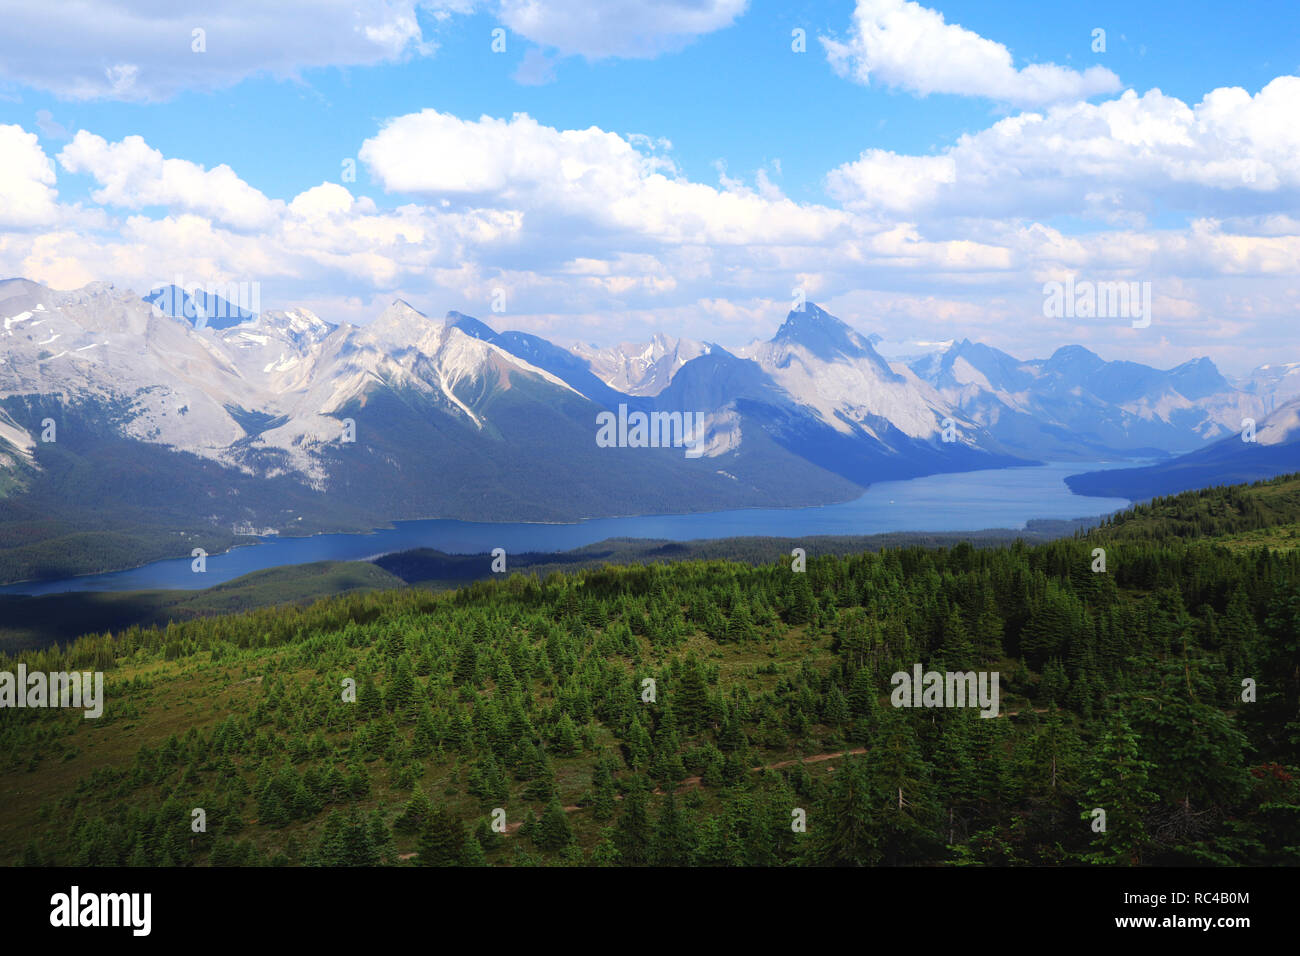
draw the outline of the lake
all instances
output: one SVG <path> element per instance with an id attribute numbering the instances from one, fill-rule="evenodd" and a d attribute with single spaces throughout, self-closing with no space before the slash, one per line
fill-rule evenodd
<path id="1" fill-rule="evenodd" d="M 1068 519 L 1103 515 L 1129 506 L 1127 499 L 1086 497 L 1073 494 L 1062 481 L 1066 476 L 1085 471 L 1132 466 L 1133 462 L 1116 461 L 1101 463 L 1051 463 L 1042 466 L 995 469 L 876 483 L 856 500 L 832 505 L 793 509 L 753 509 L 692 514 L 591 519 L 572 524 L 480 523 L 448 519 L 401 521 L 370 533 L 339 533 L 297 538 L 270 536 L 226 553 L 208 556 L 205 574 L 191 571 L 191 558 L 164 560 L 130 570 L 0 587 L 0 593 L 45 594 L 77 590 L 109 591 L 206 588 L 267 567 L 330 560 L 362 560 L 397 551 L 426 547 L 449 553 L 486 553 L 499 546 L 509 553 L 562 551 L 615 537 L 685 540 L 753 535 L 764 536 L 859 535 L 903 531 L 973 531 L 994 528 L 1023 528 L 1030 518 Z"/>

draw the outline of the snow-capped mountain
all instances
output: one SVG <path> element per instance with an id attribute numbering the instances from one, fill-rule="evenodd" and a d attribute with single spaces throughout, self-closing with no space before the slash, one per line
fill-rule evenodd
<path id="1" fill-rule="evenodd" d="M 686 363 L 708 351 L 708 345 L 688 339 L 677 339 L 657 332 L 647 344 L 626 343 L 605 349 L 581 344 L 572 347 L 572 352 L 585 361 L 590 369 L 604 384 L 618 392 L 634 396 L 655 396 L 662 392 Z"/>
<path id="2" fill-rule="evenodd" d="M 126 563 L 181 552 L 194 536 L 251 527 L 295 532 L 366 529 L 397 518 L 450 517 L 474 520 L 568 521 L 602 515 L 808 505 L 853 498 L 861 485 L 786 450 L 757 431 L 745 436 L 725 409 L 698 409 L 703 425 L 699 447 L 650 447 L 627 440 L 611 448 L 597 442 L 598 414 L 624 405 L 643 411 L 648 399 L 619 394 L 600 382 L 577 356 L 532 335 L 496 332 L 462 315 L 436 321 L 398 300 L 368 325 L 332 324 L 304 309 L 263 312 L 226 329 L 196 324 L 154 308 L 133 293 L 100 282 L 73 292 L 58 292 L 24 279 L 0 282 L 0 527 L 23 527 L 31 555 L 2 554 L 7 575 L 74 573 L 96 565 L 86 553 L 108 542 Z"/>
<path id="3" fill-rule="evenodd" d="M 451 310 L 445 317 L 448 324 L 477 339 L 488 342 L 525 361 L 552 374 L 589 399 L 608 408 L 617 406 L 620 401 L 626 401 L 628 396 L 612 388 L 595 375 L 584 359 L 538 336 L 518 331 L 498 332 L 476 318 Z"/>
<path id="4" fill-rule="evenodd" d="M 929 439 L 939 435 L 944 418 L 953 418 L 963 432 L 959 441 L 969 444 L 975 441 L 970 422 L 961 417 L 938 393 L 903 366 L 897 371 L 875 351 L 869 340 L 810 301 L 802 311 L 791 311 L 771 341 L 751 345 L 740 353 L 755 360 L 768 375 L 799 403 L 813 410 L 824 423 L 843 434 L 863 433 L 879 441 L 888 425 L 912 438 Z"/>
<path id="5" fill-rule="evenodd" d="M 1196 359 L 1165 371 L 1128 361 L 1106 361 L 1082 346 L 1064 346 L 1047 359 L 1021 360 L 989 346 L 964 340 L 943 352 L 915 361 L 910 368 L 951 403 L 989 430 L 1006 446 L 1022 453 L 1052 458 L 1094 459 L 1100 456 L 1151 456 L 1194 449 L 1236 430 L 1242 418 L 1262 415 L 1264 408 L 1258 398 L 1231 385 L 1208 358 Z"/>
<path id="6" fill-rule="evenodd" d="M 304 309 L 264 313 L 247 322 L 223 329 L 197 328 L 155 310 L 134 294 L 97 283 L 77 292 L 59 293 L 21 279 L 0 284 L 0 311 L 6 312 L 0 380 L 0 398 L 21 395 L 62 395 L 74 402 L 115 400 L 130 403 L 121 427 L 124 436 L 168 446 L 249 471 L 296 472 L 319 488 L 325 480 L 324 447 L 340 439 L 340 410 L 375 386 L 414 390 L 480 430 L 485 424 L 458 392 L 490 377 L 507 386 L 514 376 L 530 378 L 558 390 L 570 390 L 561 380 L 447 324 L 432 321 L 400 300 L 365 327 L 331 325 Z M 275 452 L 279 463 L 271 466 L 265 452 Z"/>
<path id="7" fill-rule="evenodd" d="M 1240 385 L 1243 390 L 1257 397 L 1267 412 L 1300 397 L 1300 361 L 1280 364 L 1265 364 L 1255 369 Z"/>
<path id="8" fill-rule="evenodd" d="M 773 337 L 734 353 L 715 344 L 657 337 L 646 346 L 567 350 L 531 333 L 497 330 L 458 311 L 436 320 L 398 299 L 365 326 L 330 322 L 303 308 L 253 312 L 226 328 L 194 321 L 103 282 L 66 293 L 18 278 L 0 283 L 0 527 L 17 524 L 70 550 L 93 527 L 120 542 L 149 528 L 172 537 L 205 529 L 350 530 L 402 518 L 563 521 L 601 515 L 809 505 L 852 498 L 871 482 L 1034 462 L 1069 449 L 1080 459 L 1151 446 L 1163 453 L 1205 442 L 1261 403 L 1259 396 L 1231 388 L 1205 359 L 1164 372 L 1131 363 L 1107 363 L 1080 347 L 1027 363 L 968 341 L 909 364 L 885 359 L 868 337 L 812 303 L 790 314 Z M 599 444 L 596 417 L 607 412 L 700 422 L 694 449 Z M 124 545 L 124 561 L 141 556 Z"/>

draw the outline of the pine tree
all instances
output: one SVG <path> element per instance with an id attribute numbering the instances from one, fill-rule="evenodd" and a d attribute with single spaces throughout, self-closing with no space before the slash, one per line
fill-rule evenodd
<path id="1" fill-rule="evenodd" d="M 475 685 L 478 681 L 478 655 L 477 648 L 473 640 L 467 640 L 462 643 L 453 673 L 453 681 L 459 685 Z"/>
<path id="2" fill-rule="evenodd" d="M 911 721 L 899 710 L 888 707 L 879 732 L 870 746 L 869 776 L 875 789 L 885 795 L 885 807 L 877 814 L 882 830 L 880 846 L 886 863 L 894 865 L 919 857 L 924 858 L 934 840 L 931 828 L 937 821 L 939 813 L 930 777 L 930 768 L 921 757 L 920 748 Z"/>
<path id="3" fill-rule="evenodd" d="M 622 802 L 622 808 L 616 823 L 613 841 L 618 851 L 620 864 L 627 866 L 642 866 L 650 863 L 650 849 L 651 835 L 647 804 L 647 789 L 642 778 L 638 774 L 630 780 Z"/>
<path id="4" fill-rule="evenodd" d="M 670 791 L 661 803 L 660 810 L 656 823 L 654 843 L 652 851 L 652 862 L 657 866 L 684 866 L 689 863 L 690 853 L 688 842 L 689 827 L 678 809 L 674 795 Z"/>
<path id="5" fill-rule="evenodd" d="M 848 697 L 848 702 L 851 714 L 856 718 L 865 718 L 872 722 L 878 715 L 879 703 L 871 672 L 865 668 L 861 668 L 855 673 L 851 682 Z"/>
<path id="6" fill-rule="evenodd" d="M 934 757 L 935 781 L 943 803 L 940 825 L 949 845 L 955 844 L 975 801 L 975 763 L 972 751 L 969 720 L 982 718 L 968 716 L 967 712 L 957 710 L 945 718 Z"/>
<path id="7" fill-rule="evenodd" d="M 380 857 L 372 838 L 372 831 L 358 809 L 353 806 L 345 820 L 342 832 L 342 853 L 340 865 L 347 866 L 375 866 L 380 864 Z"/>
<path id="8" fill-rule="evenodd" d="M 557 800 L 551 800 L 539 822 L 534 840 L 539 848 L 551 851 L 557 851 L 567 846 L 574 838 L 564 809 Z"/>
<path id="9" fill-rule="evenodd" d="M 825 706 L 823 716 L 826 723 L 833 727 L 838 727 L 848 723 L 850 716 L 848 702 L 837 684 L 832 683 L 825 699 Z"/>
<path id="10" fill-rule="evenodd" d="M 575 725 L 569 714 L 564 712 L 557 723 L 555 737 L 557 751 L 566 756 L 575 756 L 579 751 L 579 743 Z"/>
<path id="11" fill-rule="evenodd" d="M 820 865 L 853 866 L 871 866 L 881 862 L 882 852 L 879 844 L 877 815 L 883 802 L 881 793 L 874 788 L 868 775 L 866 761 L 850 757 L 844 759 L 837 768 L 825 808 L 820 814 L 812 815 L 809 822 L 812 861 Z"/>
<path id="12" fill-rule="evenodd" d="M 408 659 L 404 655 L 396 660 L 385 682 L 384 701 L 387 711 L 403 713 L 414 704 L 416 697 L 416 686 L 412 669 Z"/>
<path id="13" fill-rule="evenodd" d="M 942 638 L 936 660 L 942 669 L 954 671 L 967 671 L 975 666 L 976 650 L 958 607 L 953 604 L 944 617 L 942 628 Z"/>
<path id="14" fill-rule="evenodd" d="M 985 584 L 980 591 L 979 610 L 975 620 L 973 637 L 978 655 L 985 661 L 995 660 L 1005 655 L 1003 646 L 1004 626 L 992 588 Z"/>
<path id="15" fill-rule="evenodd" d="M 379 715 L 383 707 L 382 698 L 373 681 L 372 675 L 367 671 L 362 676 L 357 691 L 356 707 L 359 717 L 363 720 L 369 720 Z"/>
<path id="16" fill-rule="evenodd" d="M 434 810 L 427 823 L 419 843 L 418 863 L 424 866 L 455 866 L 461 863 L 465 850 L 464 845 L 467 837 L 463 823 L 457 818 L 453 816 L 447 807 L 439 806 Z"/>
<path id="17" fill-rule="evenodd" d="M 686 734 L 695 734 L 704 727 L 708 717 L 708 691 L 704 676 L 698 660 L 694 654 L 689 654 L 681 669 L 678 686 L 674 698 L 681 726 Z"/>
<path id="18" fill-rule="evenodd" d="M 394 823 L 394 829 L 401 833 L 417 833 L 422 831 L 432 817 L 433 811 L 433 805 L 425 793 L 418 787 L 405 805 L 401 814 Z"/>
<path id="19" fill-rule="evenodd" d="M 606 761 L 601 758 L 593 769 L 592 778 L 593 795 L 591 807 L 593 818 L 599 821 L 605 821 L 613 818 L 615 811 L 615 785 L 611 770 Z"/>
<path id="20" fill-rule="evenodd" d="M 1147 788 L 1151 763 L 1142 759 L 1139 737 L 1121 711 L 1115 711 L 1111 715 L 1087 772 L 1084 789 L 1085 803 L 1082 820 L 1095 821 L 1094 810 L 1100 809 L 1105 812 L 1106 831 L 1093 835 L 1093 851 L 1085 857 L 1089 862 L 1138 864 L 1149 841 L 1144 821 L 1156 796 Z"/>

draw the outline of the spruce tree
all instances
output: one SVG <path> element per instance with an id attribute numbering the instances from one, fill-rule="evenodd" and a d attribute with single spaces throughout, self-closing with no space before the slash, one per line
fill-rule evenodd
<path id="1" fill-rule="evenodd" d="M 647 788 L 641 775 L 634 775 L 629 782 L 613 834 L 613 841 L 618 851 L 620 864 L 627 866 L 642 866 L 650 863 L 651 831 L 647 806 Z"/>
<path id="2" fill-rule="evenodd" d="M 1138 864 L 1149 843 L 1144 817 L 1150 812 L 1156 798 L 1148 786 L 1151 764 L 1142 758 L 1140 738 L 1122 712 L 1117 710 L 1111 714 L 1085 776 L 1083 818 L 1090 826 L 1098 819 L 1093 812 L 1098 809 L 1105 812 L 1105 832 L 1093 832 L 1092 843 L 1094 850 L 1085 857 L 1088 862 Z"/>
<path id="3" fill-rule="evenodd" d="M 573 834 L 568 821 L 566 812 L 557 800 L 551 800 L 539 821 L 534 839 L 539 848 L 550 851 L 558 851 L 567 846 L 573 839 Z"/>
<path id="4" fill-rule="evenodd" d="M 423 866 L 454 866 L 460 864 L 463 856 L 466 837 L 464 825 L 458 818 L 454 817 L 446 806 L 440 806 L 435 808 L 426 825 L 419 843 L 418 863 Z"/>

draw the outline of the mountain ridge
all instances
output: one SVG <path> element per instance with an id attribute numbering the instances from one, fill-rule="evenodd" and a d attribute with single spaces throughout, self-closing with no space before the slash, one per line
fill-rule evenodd
<path id="1" fill-rule="evenodd" d="M 66 293 L 16 278 L 0 283 L 0 557 L 6 524 L 29 521 L 37 504 L 58 517 L 34 534 L 23 568 L 73 535 L 79 521 L 109 534 L 113 523 L 81 513 L 82 502 L 131 501 L 123 513 L 146 534 L 228 539 L 242 527 L 271 528 L 281 533 L 356 529 L 411 516 L 474 520 L 575 520 L 602 515 L 815 505 L 850 499 L 873 482 L 1039 462 L 1061 448 L 1092 460 L 1136 451 L 1162 455 L 1210 436 L 1234 401 L 1254 408 L 1258 395 L 1214 392 L 1223 377 L 1204 359 L 1163 372 L 1132 363 L 1107 363 L 1083 347 L 1059 349 L 1050 359 L 1023 361 L 968 339 L 911 363 L 886 361 L 875 348 L 880 336 L 863 334 L 813 302 L 790 312 L 772 337 L 733 352 L 711 343 L 656 336 L 648 345 L 566 349 L 530 332 L 503 331 L 459 310 L 435 319 L 397 297 L 368 324 L 333 323 L 306 309 L 262 310 L 224 328 L 187 322 L 103 281 Z M 702 425 L 702 455 L 693 460 L 680 449 L 597 448 L 598 414 L 625 409 L 628 414 L 693 413 Z M 1120 405 L 1078 388 L 1081 379 L 1127 381 Z M 114 457 L 153 470 L 144 484 L 113 463 Z M 49 566 L 55 574 L 97 563 L 63 556 Z M 57 445 L 38 440 L 46 420 L 57 423 Z M 152 490 L 139 499 L 115 483 L 129 480 Z M 1195 403 L 1174 388 L 1179 385 L 1210 397 Z"/>

